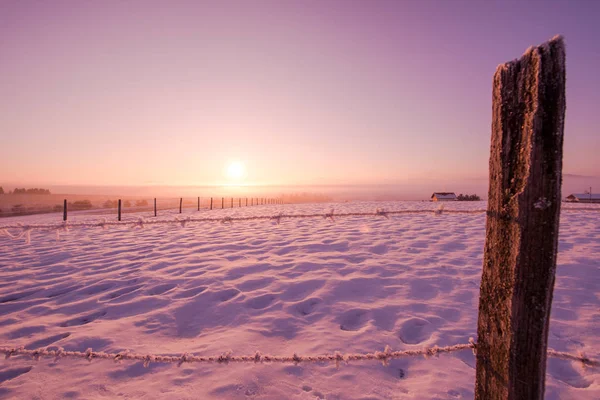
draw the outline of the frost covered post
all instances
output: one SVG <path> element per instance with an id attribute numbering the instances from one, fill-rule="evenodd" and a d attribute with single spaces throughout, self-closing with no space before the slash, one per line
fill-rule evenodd
<path id="1" fill-rule="evenodd" d="M 479 306 L 475 398 L 484 400 L 505 399 L 542 399 L 544 395 L 548 330 L 556 267 L 562 173 L 563 138 L 565 107 L 565 50 L 562 37 L 557 36 L 541 46 L 529 48 L 520 59 L 498 66 L 493 81 L 493 112 L 490 161 L 489 166 L 490 176 L 485 244 Z"/>

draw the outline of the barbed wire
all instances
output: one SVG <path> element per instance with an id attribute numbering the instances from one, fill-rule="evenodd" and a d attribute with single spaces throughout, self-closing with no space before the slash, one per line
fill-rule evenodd
<path id="1" fill-rule="evenodd" d="M 279 221 L 283 219 L 320 218 L 335 220 L 334 218 L 364 216 L 378 216 L 389 217 L 390 215 L 409 214 L 432 214 L 439 215 L 447 213 L 468 214 L 485 213 L 487 210 L 446 210 L 442 209 L 428 210 L 405 210 L 387 211 L 378 209 L 374 212 L 357 212 L 335 213 L 333 209 L 328 213 L 290 214 L 281 213 L 273 215 L 247 216 L 205 217 L 199 218 L 189 217 L 185 218 L 163 219 L 146 219 L 140 218 L 136 220 L 122 221 L 108 221 L 104 218 L 102 221 L 86 222 L 78 222 L 68 223 L 68 222 L 48 224 L 29 224 L 17 223 L 0 226 L 0 230 L 13 229 L 31 230 L 35 229 L 40 230 L 50 230 L 81 227 L 83 228 L 100 227 L 104 228 L 112 226 L 131 226 L 169 224 L 179 224 L 184 226 L 188 223 L 213 222 L 230 223 L 236 221 L 268 220 Z"/>
<path id="2" fill-rule="evenodd" d="M 61 232 L 67 232 L 72 228 L 92 228 L 99 227 L 105 229 L 109 227 L 121 227 L 142 228 L 146 226 L 171 224 L 183 227 L 190 223 L 210 223 L 219 222 L 223 224 L 230 224 L 236 221 L 270 220 L 279 224 L 284 219 L 322 218 L 335 222 L 336 218 L 353 217 L 383 217 L 389 219 L 389 216 L 407 214 L 432 214 L 436 215 L 449 214 L 481 214 L 485 213 L 489 216 L 494 216 L 494 214 L 484 209 L 470 210 L 445 210 L 442 204 L 439 208 L 432 210 L 401 210 L 387 211 L 379 208 L 374 212 L 355 212 L 335 213 L 333 209 L 328 213 L 287 214 L 283 213 L 272 215 L 209 217 L 196 218 L 192 217 L 168 219 L 145 219 L 140 217 L 136 220 L 120 221 L 110 221 L 106 220 L 87 222 L 68 222 L 49 224 L 27 224 L 19 223 L 0 226 L 0 233 L 12 239 L 20 239 L 25 237 L 26 243 L 30 244 L 30 234 L 32 230 L 55 231 L 58 240 Z M 563 211 L 589 211 L 595 209 L 589 208 L 564 208 Z M 15 234 L 11 233 L 9 229 L 21 231 Z"/>
<path id="3" fill-rule="evenodd" d="M 180 224 L 184 225 L 190 222 L 219 222 L 226 223 L 236 221 L 269 220 L 273 220 L 307 218 L 321 218 L 330 219 L 342 217 L 369 216 L 380 216 L 387 217 L 391 215 L 410 214 L 433 214 L 437 215 L 446 214 L 474 214 L 487 213 L 487 209 L 465 210 L 449 210 L 441 208 L 425 210 L 401 210 L 387 211 L 384 209 L 378 209 L 374 212 L 350 212 L 334 213 L 334 209 L 327 213 L 288 214 L 282 213 L 274 215 L 246 216 L 232 217 L 228 216 L 224 217 L 210 217 L 194 218 L 194 217 L 167 219 L 144 219 L 140 217 L 136 220 L 122 221 L 108 221 L 104 218 L 102 221 L 86 222 L 78 222 L 70 223 L 66 222 L 55 224 L 25 224 L 21 223 L 9 224 L 0 226 L 0 230 L 9 229 L 59 229 L 81 227 L 135 226 L 139 226 L 142 222 L 145 225 L 170 224 Z M 600 211 L 600 208 L 562 208 L 562 211 Z"/>
<path id="4" fill-rule="evenodd" d="M 146 366 L 152 363 L 175 363 L 179 365 L 186 363 L 218 363 L 222 364 L 233 363 L 308 363 L 331 362 L 342 363 L 340 362 L 378 360 L 384 362 L 394 359 L 415 356 L 431 357 L 443 353 L 448 353 L 475 348 L 475 344 L 471 339 L 469 343 L 443 347 L 435 346 L 417 350 L 393 351 L 388 345 L 384 351 L 378 351 L 370 353 L 350 353 L 344 354 L 337 352 L 331 354 L 315 355 L 300 355 L 296 353 L 290 356 L 264 355 L 257 351 L 254 355 L 236 356 L 230 352 L 226 352 L 218 356 L 198 356 L 187 353 L 177 356 L 146 354 L 127 352 L 111 353 L 95 352 L 89 347 L 85 352 L 73 351 L 66 351 L 60 348 L 56 350 L 41 349 L 29 350 L 22 348 L 0 347 L 0 352 L 8 358 L 17 355 L 27 356 L 37 359 L 44 357 L 57 359 L 64 358 L 75 358 L 91 360 L 96 359 L 119 361 L 142 361 Z"/>
<path id="5" fill-rule="evenodd" d="M 16 240 L 24 237 L 27 244 L 31 243 L 31 235 L 32 230 L 49 231 L 55 231 L 57 240 L 59 240 L 61 232 L 67 232 L 72 228 L 94 228 L 99 227 L 105 229 L 109 227 L 119 227 L 142 228 L 146 226 L 171 224 L 183 227 L 190 223 L 210 223 L 219 222 L 225 224 L 230 224 L 236 221 L 270 220 L 278 224 L 284 219 L 323 218 L 335 222 L 335 218 L 350 217 L 361 217 L 368 216 L 383 217 L 389 219 L 390 215 L 409 214 L 431 214 L 440 215 L 444 213 L 470 214 L 483 213 L 487 210 L 444 210 L 443 206 L 434 210 L 405 210 L 387 211 L 378 209 L 374 212 L 358 212 L 334 213 L 333 209 L 328 213 L 296 214 L 288 214 L 280 213 L 275 215 L 245 216 L 234 217 L 228 216 L 217 218 L 213 217 L 195 218 L 191 217 L 168 219 L 144 219 L 140 217 L 136 220 L 122 221 L 109 221 L 105 219 L 101 221 L 68 223 L 68 221 L 57 224 L 26 224 L 20 223 L 0 226 L 0 234 Z M 8 229 L 17 229 L 21 231 L 16 234 L 12 234 Z"/>
<path id="6" fill-rule="evenodd" d="M 441 347 L 435 346 L 414 350 L 392 351 L 388 345 L 383 351 L 377 351 L 369 353 L 349 353 L 343 354 L 339 352 L 320 355 L 300 355 L 296 353 L 290 356 L 264 355 L 257 351 L 252 355 L 235 356 L 229 351 L 217 356 L 199 356 L 187 353 L 177 356 L 135 353 L 126 351 L 116 353 L 96 352 L 89 348 L 84 352 L 74 351 L 66 351 L 60 347 L 55 350 L 43 349 L 29 350 L 22 347 L 0 347 L 0 353 L 4 354 L 6 359 L 15 356 L 28 356 L 36 360 L 43 358 L 54 358 L 56 363 L 61 358 L 85 359 L 91 362 L 95 359 L 103 360 L 143 362 L 146 368 L 150 363 L 176 364 L 180 366 L 184 363 L 216 363 L 220 364 L 237 363 L 322 363 L 335 362 L 337 367 L 342 362 L 347 363 L 354 361 L 379 361 L 387 365 L 390 360 L 409 357 L 423 356 L 427 358 L 439 356 L 439 354 L 456 352 L 471 349 L 475 355 L 477 346 L 473 338 L 469 338 L 469 343 Z M 547 353 L 549 357 L 581 362 L 583 366 L 592 367 L 599 367 L 600 363 L 581 354 L 575 355 L 550 349 Z"/>
<path id="7" fill-rule="evenodd" d="M 555 358 L 572 361 L 577 361 L 582 362 L 583 366 L 596 367 L 600 367 L 600 361 L 594 360 L 587 357 L 581 352 L 576 355 L 565 352 L 560 352 L 552 349 L 548 349 L 547 354 L 548 357 Z"/>

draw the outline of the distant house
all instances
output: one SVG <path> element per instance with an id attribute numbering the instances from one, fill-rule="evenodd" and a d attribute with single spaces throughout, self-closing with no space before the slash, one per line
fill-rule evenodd
<path id="1" fill-rule="evenodd" d="M 431 197 L 431 201 L 456 201 L 457 197 L 455 193 L 451 192 L 434 192 Z"/>
<path id="2" fill-rule="evenodd" d="M 600 203 L 600 193 L 596 194 L 589 194 L 585 193 L 583 194 L 572 194 L 567 197 L 566 196 L 566 201 L 570 202 L 591 203 Z"/>

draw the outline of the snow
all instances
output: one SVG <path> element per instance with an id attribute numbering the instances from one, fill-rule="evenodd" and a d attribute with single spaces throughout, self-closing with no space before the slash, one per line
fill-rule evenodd
<path id="1" fill-rule="evenodd" d="M 251 355 L 257 352 L 278 355 L 380 352 L 388 345 L 394 350 L 415 350 L 435 345 L 446 346 L 464 343 L 476 335 L 478 298 L 485 233 L 485 213 L 435 214 L 438 205 L 427 202 L 363 202 L 338 204 L 277 205 L 207 211 L 184 210 L 183 217 L 210 216 L 219 218 L 287 213 L 372 212 L 379 210 L 426 209 L 432 213 L 359 217 L 264 220 L 154 225 L 140 227 L 74 228 L 57 236 L 52 232 L 30 230 L 31 242 L 0 236 L 0 345 L 34 348 L 60 346 L 69 351 L 124 351 L 181 356 L 185 352 L 197 355 Z M 38 361 L 20 357 L 0 361 L 0 398 L 99 398 L 310 399 L 473 398 L 475 358 L 470 350 L 430 358 L 416 357 L 390 361 L 388 366 L 374 360 L 336 364 L 190 364 L 176 365 L 130 362 L 42 359 Z M 598 208 L 564 204 L 561 220 L 558 263 L 548 347 L 599 359 L 600 355 L 600 214 Z M 572 361 L 548 359 L 546 399 L 600 399 L 600 371 Z M 0 224 L 60 223 L 59 215 L 38 215 L 0 220 Z M 486 209 L 484 201 L 446 204 L 446 210 Z M 99 221 L 94 215 L 73 213 L 69 221 Z M 127 214 L 126 221 L 153 220 L 149 213 Z M 158 218 L 173 219 L 180 214 L 163 212 Z"/>

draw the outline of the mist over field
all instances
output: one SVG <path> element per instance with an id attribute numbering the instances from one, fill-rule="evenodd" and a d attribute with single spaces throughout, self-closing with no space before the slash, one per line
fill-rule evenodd
<path id="1" fill-rule="evenodd" d="M 333 201 L 350 201 L 357 200 L 380 201 L 395 200 L 414 201 L 429 200 L 432 192 L 451 192 L 469 194 L 477 194 L 483 199 L 487 199 L 488 181 L 487 177 L 453 180 L 427 179 L 413 179 L 398 183 L 291 185 L 171 185 L 142 185 L 120 186 L 84 185 L 32 185 L 14 184 L 4 185 L 5 191 L 17 187 L 40 187 L 49 188 L 52 194 L 69 195 L 122 196 L 146 198 L 161 197 L 209 197 L 232 196 L 236 197 L 257 196 L 273 196 L 297 194 L 304 194 L 306 198 L 317 195 L 324 196 Z M 572 193 L 582 193 L 592 187 L 597 187 L 600 193 L 600 177 L 569 174 L 563 174 L 562 198 Z M 33 200 L 41 198 L 38 196 L 31 196 Z"/>

